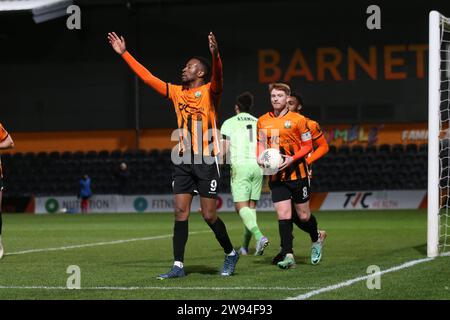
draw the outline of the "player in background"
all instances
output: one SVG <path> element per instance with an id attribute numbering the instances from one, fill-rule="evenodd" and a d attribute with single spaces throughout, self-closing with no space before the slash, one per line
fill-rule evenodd
<path id="1" fill-rule="evenodd" d="M 308 221 L 310 217 L 308 202 L 310 198 L 310 188 L 306 166 L 300 164 L 306 162 L 305 157 L 312 149 L 312 143 L 311 134 L 307 127 L 306 118 L 300 114 L 289 111 L 287 107 L 287 98 L 290 94 L 290 89 L 288 85 L 281 83 L 275 83 L 268 86 L 273 110 L 265 114 L 258 119 L 258 137 L 257 156 L 258 164 L 262 165 L 260 158 L 261 153 L 267 148 L 278 148 L 284 160 L 280 166 L 278 172 L 270 177 L 269 185 L 274 206 L 277 212 L 283 259 L 277 263 L 278 268 L 285 269 L 295 267 L 292 245 L 293 241 L 292 230 L 293 232 L 292 214 L 298 214 L 301 220 Z M 295 206 L 296 211 L 292 213 L 292 201 Z"/>
<path id="2" fill-rule="evenodd" d="M 185 276 L 183 260 L 188 236 L 188 221 L 192 200 L 195 193 L 199 193 L 202 210 L 202 216 L 214 233 L 225 254 L 225 258 L 221 274 L 223 276 L 229 276 L 233 274 L 239 258 L 238 254 L 234 249 L 227 232 L 225 224 L 216 214 L 216 201 L 220 176 L 217 158 L 219 151 L 219 141 L 216 124 L 216 114 L 223 88 L 222 65 L 216 38 L 211 32 L 208 36 L 209 48 L 212 58 L 212 75 L 210 76 L 210 69 L 208 61 L 200 57 L 190 58 L 183 69 L 181 77 L 182 85 L 174 85 L 163 81 L 156 77 L 142 65 L 138 63 L 126 49 L 125 39 L 117 36 L 114 32 L 107 35 L 112 47 L 125 61 L 134 72 L 149 86 L 162 96 L 171 100 L 176 112 L 179 131 L 178 158 L 172 157 L 173 166 L 173 191 L 175 195 L 175 216 L 173 240 L 173 248 L 174 264 L 168 272 L 157 276 L 158 279 L 176 278 Z"/>
<path id="3" fill-rule="evenodd" d="M 14 147 L 14 143 L 10 135 L 9 134 L 2 125 L 0 122 L 0 150 L 10 149 Z M 3 177 L 2 168 L 1 157 L 0 160 L 0 259 L 3 257 L 4 253 L 4 249 L 2 243 L 2 205 L 3 183 Z"/>
<path id="4" fill-rule="evenodd" d="M 316 217 L 312 214 L 310 214 L 310 219 L 306 221 L 299 219 L 298 215 L 293 215 L 292 220 L 300 229 L 309 234 L 312 242 L 311 251 L 311 263 L 316 266 L 320 261 L 322 257 L 322 250 L 324 241 L 327 235 L 324 230 L 318 230 Z M 313 144 L 313 151 L 306 156 L 306 161 L 309 179 L 312 177 L 312 164 L 326 154 L 329 149 L 328 144 L 319 125 L 316 121 L 307 118 L 307 126 L 311 133 Z M 304 104 L 301 95 L 292 92 L 287 99 L 287 104 L 290 111 L 299 113 Z M 273 258 L 272 263 L 276 264 L 284 258 L 281 252 Z M 291 207 L 295 210 L 294 203 Z"/>
<path id="5" fill-rule="evenodd" d="M 245 227 L 244 234 L 244 241 L 239 253 L 247 256 L 250 239 L 254 234 L 256 241 L 256 248 L 255 255 L 263 255 L 264 249 L 269 243 L 268 238 L 262 234 L 257 223 L 256 206 L 257 202 L 260 198 L 263 178 L 262 171 L 256 160 L 256 147 L 257 141 L 256 136 L 257 118 L 248 113 L 253 105 L 253 95 L 247 91 L 238 96 L 234 109 L 236 113 L 236 115 L 226 120 L 221 127 L 222 140 L 223 146 L 222 155 L 225 156 L 228 150 L 230 151 L 231 173 L 231 189 L 234 203 L 237 212 L 242 219 Z"/>

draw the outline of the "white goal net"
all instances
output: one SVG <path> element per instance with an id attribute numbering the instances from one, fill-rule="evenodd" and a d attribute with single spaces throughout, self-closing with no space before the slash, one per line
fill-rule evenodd
<path id="1" fill-rule="evenodd" d="M 429 125 L 428 188 L 428 256 L 432 257 L 450 250 L 450 142 L 450 27 L 450 19 L 433 10 L 430 14 L 429 37 Z"/>

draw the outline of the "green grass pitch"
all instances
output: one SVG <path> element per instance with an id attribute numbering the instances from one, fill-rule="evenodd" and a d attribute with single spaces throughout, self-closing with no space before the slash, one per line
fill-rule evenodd
<path id="1" fill-rule="evenodd" d="M 378 265 L 382 271 L 415 260 L 426 258 L 426 212 L 422 210 L 391 211 L 315 212 L 320 227 L 329 233 L 325 243 L 323 260 L 317 267 L 309 263 L 310 241 L 308 236 L 295 228 L 294 248 L 297 264 L 295 269 L 281 270 L 271 264 L 271 259 L 279 250 L 278 226 L 275 213 L 258 213 L 258 221 L 261 229 L 272 241 L 263 256 L 241 256 L 234 276 L 225 278 L 219 275 L 223 260 L 223 252 L 209 228 L 198 213 L 192 213 L 189 224 L 190 232 L 185 257 L 186 278 L 158 281 L 155 276 L 168 270 L 172 263 L 172 241 L 173 215 L 169 213 L 152 214 L 54 215 L 4 214 L 3 241 L 6 255 L 0 262 L 0 299 L 187 299 L 287 299 L 367 275 L 367 266 Z M 380 289 L 368 290 L 365 280 L 312 296 L 310 299 L 450 299 L 450 256 L 438 258 L 382 275 Z M 234 246 L 238 248 L 242 244 L 243 226 L 237 213 L 221 213 L 221 218 L 225 222 Z M 78 265 L 81 271 L 81 290 L 66 290 L 67 279 L 71 275 L 66 272 L 69 265 Z"/>

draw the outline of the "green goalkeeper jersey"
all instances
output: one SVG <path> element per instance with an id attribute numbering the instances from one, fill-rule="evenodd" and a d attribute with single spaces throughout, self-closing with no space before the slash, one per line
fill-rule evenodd
<path id="1" fill-rule="evenodd" d="M 226 139 L 230 141 L 230 145 L 231 165 L 244 164 L 256 164 L 257 125 L 257 118 L 248 113 L 242 112 L 228 119 L 224 122 L 221 128 L 221 133 Z"/>

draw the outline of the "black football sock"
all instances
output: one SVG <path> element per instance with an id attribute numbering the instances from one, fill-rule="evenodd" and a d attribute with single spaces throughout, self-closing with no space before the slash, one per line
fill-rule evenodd
<path id="1" fill-rule="evenodd" d="M 319 238 L 318 232 L 317 221 L 314 215 L 311 214 L 310 219 L 307 221 L 301 221 L 299 218 L 299 224 L 296 223 L 299 228 L 304 231 L 308 233 L 309 233 L 312 242 L 314 242 L 318 241 L 318 236 Z"/>
<path id="2" fill-rule="evenodd" d="M 2 213 L 0 210 L 0 237 L 2 233 Z"/>
<path id="3" fill-rule="evenodd" d="M 173 247 L 174 261 L 178 261 L 183 262 L 184 260 L 184 256 L 185 248 L 188 238 L 188 220 L 184 221 L 175 221 L 174 225 L 173 242 Z"/>
<path id="4" fill-rule="evenodd" d="M 303 231 L 308 232 L 305 228 L 304 223 L 303 225 L 294 207 L 294 210 L 292 212 L 292 220 L 295 225 Z"/>
<path id="5" fill-rule="evenodd" d="M 224 251 L 225 254 L 229 254 L 233 251 L 233 247 L 227 232 L 226 227 L 222 220 L 218 217 L 216 221 L 215 222 L 211 224 L 207 221 L 206 221 L 209 226 L 214 233 L 216 238 L 222 247 Z"/>
<path id="6" fill-rule="evenodd" d="M 293 225 L 291 220 L 280 220 L 278 221 L 279 225 L 279 231 L 281 242 L 282 254 L 284 255 L 288 253 L 293 253 L 293 238 L 292 234 L 293 230 Z"/>

